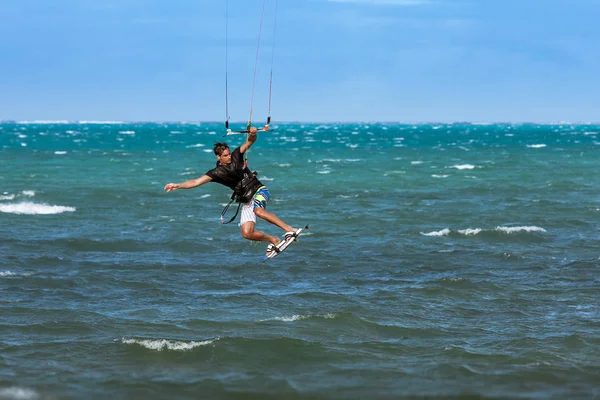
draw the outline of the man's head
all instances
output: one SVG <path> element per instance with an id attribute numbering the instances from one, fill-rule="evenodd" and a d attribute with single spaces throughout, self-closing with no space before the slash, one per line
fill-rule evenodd
<path id="1" fill-rule="evenodd" d="M 216 142 L 214 146 L 214 152 L 220 164 L 225 165 L 227 165 L 231 163 L 231 153 L 229 147 L 226 143 L 220 143 Z"/>

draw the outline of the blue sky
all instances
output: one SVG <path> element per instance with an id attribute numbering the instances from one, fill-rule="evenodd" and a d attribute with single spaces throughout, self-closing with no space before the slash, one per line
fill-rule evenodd
<path id="1" fill-rule="evenodd" d="M 600 121 L 600 31 L 597 18 L 600 14 L 599 0 L 279 0 L 274 37 L 275 0 L 267 0 L 259 58 L 253 119 L 258 125 L 267 117 L 268 91 L 272 44 L 275 39 L 272 115 L 274 121 L 394 121 L 407 122 L 448 121 L 575 122 Z M 1 0 L 0 11 L 0 119 L 33 120 L 218 121 L 225 120 L 225 0 L 55 0 Z M 229 113 L 233 121 L 246 121 L 249 113 L 255 53 L 263 0 L 228 0 Z"/>

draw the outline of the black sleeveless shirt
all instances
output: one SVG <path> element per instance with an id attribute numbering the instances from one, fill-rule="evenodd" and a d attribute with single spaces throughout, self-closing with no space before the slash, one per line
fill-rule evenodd
<path id="1" fill-rule="evenodd" d="M 227 165 L 220 165 L 218 160 L 216 167 L 206 172 L 206 175 L 210 177 L 215 182 L 226 186 L 234 190 L 237 184 L 243 179 L 245 175 L 248 176 L 253 175 L 249 168 L 244 167 L 244 163 L 243 156 L 238 146 L 231 154 L 231 163 Z M 264 185 L 256 178 L 252 183 L 253 189 L 254 192 Z"/>

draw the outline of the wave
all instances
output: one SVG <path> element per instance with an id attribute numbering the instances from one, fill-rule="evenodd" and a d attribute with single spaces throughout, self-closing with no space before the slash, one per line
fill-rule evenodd
<path id="1" fill-rule="evenodd" d="M 30 276 L 33 274 L 29 273 L 19 273 L 8 270 L 4 271 L 0 271 L 0 277 L 23 276 Z"/>
<path id="2" fill-rule="evenodd" d="M 31 400 L 39 399 L 40 397 L 39 393 L 32 389 L 13 386 L 15 387 L 1 388 L 0 391 L 0 399 Z"/>
<path id="3" fill-rule="evenodd" d="M 548 232 L 543 228 L 535 226 L 522 226 L 512 227 L 498 226 L 492 229 L 473 228 L 454 230 L 447 228 L 437 231 L 427 232 L 429 233 L 420 232 L 421 235 L 426 236 L 447 236 L 453 233 L 465 236 L 474 236 L 479 234 L 483 232 L 499 232 L 507 234 L 514 234 L 524 232 L 528 233 L 535 232 L 539 232 L 543 233 Z"/>
<path id="4" fill-rule="evenodd" d="M 43 204 L 39 204 L 30 202 L 21 202 L 23 203 L 8 204 L 4 204 L 0 205 L 0 212 L 16 214 L 39 215 L 60 214 L 66 212 L 74 212 L 77 210 L 72 207 Z"/>
<path id="5" fill-rule="evenodd" d="M 139 339 L 131 338 L 129 339 L 123 338 L 115 340 L 124 344 L 131 345 L 137 345 L 150 350 L 159 351 L 169 350 L 174 351 L 188 351 L 201 346 L 210 345 L 219 340 L 218 336 L 217 338 L 203 341 L 182 341 L 163 339 Z"/>
<path id="6" fill-rule="evenodd" d="M 313 318 L 317 318 L 332 319 L 336 317 L 336 314 L 328 313 L 329 314 L 305 315 L 298 315 L 298 314 L 290 316 L 277 317 L 259 320 L 258 322 L 267 322 L 274 321 L 287 322 L 291 322 L 310 319 Z"/>
<path id="7" fill-rule="evenodd" d="M 455 165 L 448 168 L 455 168 L 461 170 L 467 169 L 470 170 L 475 168 L 475 166 L 470 164 L 463 164 L 459 165 Z"/>

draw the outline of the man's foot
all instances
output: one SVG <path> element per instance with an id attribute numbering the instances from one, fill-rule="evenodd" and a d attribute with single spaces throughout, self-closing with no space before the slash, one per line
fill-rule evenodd
<path id="1" fill-rule="evenodd" d="M 281 252 L 280 251 L 278 247 L 278 244 L 277 246 L 271 243 L 272 244 L 269 244 L 267 248 L 266 257 L 270 257 L 277 253 Z M 282 240 L 282 242 L 280 244 L 284 242 Z"/>
<path id="2" fill-rule="evenodd" d="M 290 231 L 285 233 L 284 236 L 284 240 L 286 241 L 293 238 L 295 239 L 298 235 L 301 230 L 300 228 L 294 231 Z"/>

